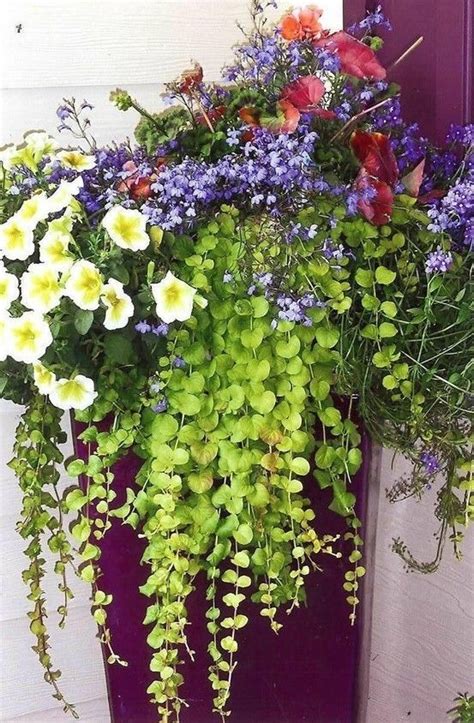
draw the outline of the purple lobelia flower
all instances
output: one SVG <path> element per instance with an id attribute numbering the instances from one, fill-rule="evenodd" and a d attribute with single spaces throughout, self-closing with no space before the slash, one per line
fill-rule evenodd
<path id="1" fill-rule="evenodd" d="M 169 330 L 169 326 L 168 324 L 163 322 L 158 325 L 156 325 L 151 328 L 151 332 L 154 334 L 159 337 L 161 336 L 165 336 L 168 334 Z"/>
<path id="2" fill-rule="evenodd" d="M 425 269 L 427 274 L 440 273 L 444 273 L 450 269 L 453 262 L 452 253 L 444 251 L 438 246 L 437 250 L 428 254 L 425 264 Z"/>
<path id="3" fill-rule="evenodd" d="M 168 403 L 165 397 L 155 404 L 152 407 L 153 412 L 158 413 L 156 414 L 161 413 L 166 411 L 168 407 Z"/>
<path id="4" fill-rule="evenodd" d="M 429 452 L 423 452 L 420 456 L 420 461 L 422 462 L 424 470 L 428 475 L 433 475 L 437 473 L 440 469 L 440 464 L 437 457 L 433 454 Z"/>
<path id="5" fill-rule="evenodd" d="M 134 327 L 137 332 L 141 334 L 145 334 L 151 332 L 152 328 L 152 327 L 149 323 L 144 320 L 140 320 L 142 321 L 137 322 Z"/>

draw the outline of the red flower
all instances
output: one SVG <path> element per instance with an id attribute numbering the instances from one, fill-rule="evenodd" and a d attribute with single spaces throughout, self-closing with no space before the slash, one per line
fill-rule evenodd
<path id="1" fill-rule="evenodd" d="M 317 106 L 321 100 L 325 91 L 325 87 L 321 80 L 315 76 L 309 75 L 310 76 L 301 77 L 284 88 L 281 95 L 282 99 L 288 100 L 295 108 L 302 112 L 314 112 Z"/>
<path id="2" fill-rule="evenodd" d="M 178 83 L 179 90 L 183 93 L 188 93 L 194 89 L 202 82 L 203 78 L 203 70 L 201 66 L 196 63 L 193 68 L 183 71 L 179 80 Z"/>
<path id="3" fill-rule="evenodd" d="M 297 40 L 315 40 L 320 37 L 323 29 L 319 21 L 323 11 L 315 6 L 309 6 L 293 13 L 289 13 L 283 17 L 280 26 L 280 31 L 283 38 L 288 41 Z"/>
<path id="4" fill-rule="evenodd" d="M 392 215 L 394 198 L 392 190 L 388 184 L 380 180 L 369 175 L 365 169 L 362 167 L 355 181 L 355 189 L 360 193 L 367 192 L 367 200 L 360 199 L 358 202 L 358 208 L 360 212 L 368 221 L 377 226 L 388 223 Z"/>
<path id="5" fill-rule="evenodd" d="M 377 58 L 373 50 L 363 43 L 347 33 L 343 31 L 339 31 L 317 41 L 316 45 L 319 47 L 325 47 L 336 52 L 341 64 L 341 68 L 342 72 L 361 79 L 370 78 L 378 80 L 383 80 L 386 76 L 386 71 Z"/>
<path id="6" fill-rule="evenodd" d="M 396 183 L 399 173 L 396 159 L 390 144 L 390 139 L 386 135 L 376 132 L 371 133 L 357 129 L 351 136 L 351 144 L 353 152 L 366 170 L 370 175 L 392 186 Z"/>

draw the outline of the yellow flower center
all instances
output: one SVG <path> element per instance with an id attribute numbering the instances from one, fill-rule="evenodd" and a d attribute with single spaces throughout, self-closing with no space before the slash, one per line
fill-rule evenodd
<path id="1" fill-rule="evenodd" d="M 13 223 L 8 227 L 6 231 L 8 238 L 8 245 L 11 250 L 22 245 L 24 238 L 24 234 L 22 229 L 17 224 Z"/>
<path id="2" fill-rule="evenodd" d="M 100 280 L 96 274 L 86 272 L 81 278 L 78 285 L 80 289 L 87 293 L 95 293 L 99 291 L 101 286 Z"/>
<path id="3" fill-rule="evenodd" d="M 39 204 L 37 199 L 33 198 L 24 203 L 21 209 L 21 213 L 22 217 L 26 219 L 30 219 L 34 217 L 38 210 Z"/>
<path id="4" fill-rule="evenodd" d="M 165 290 L 166 304 L 171 307 L 179 304 L 181 297 L 181 290 L 179 284 L 173 281 Z"/>
<path id="5" fill-rule="evenodd" d="M 129 243 L 132 242 L 136 235 L 136 219 L 128 218 L 124 216 L 119 216 L 116 220 L 114 225 L 114 229 L 117 234 L 123 238 L 123 240 Z"/>
<path id="6" fill-rule="evenodd" d="M 37 338 L 37 333 L 33 325 L 29 322 L 25 322 L 22 326 L 14 329 L 13 332 L 17 340 L 17 344 L 20 349 L 34 349 Z"/>
<path id="7" fill-rule="evenodd" d="M 76 403 L 80 403 L 84 396 L 85 391 L 82 385 L 73 379 L 65 382 L 60 385 L 58 391 L 58 395 L 63 402 L 73 401 Z"/>

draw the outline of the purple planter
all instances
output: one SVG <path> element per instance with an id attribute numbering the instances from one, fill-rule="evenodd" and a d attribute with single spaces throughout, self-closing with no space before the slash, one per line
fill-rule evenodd
<path id="1" fill-rule="evenodd" d="M 383 32 L 385 44 L 379 56 L 387 69 L 418 37 L 423 36 L 423 43 L 399 65 L 389 72 L 389 79 L 399 83 L 402 89 L 402 106 L 407 120 L 419 122 L 423 133 L 433 140 L 442 144 L 450 123 L 472 123 L 474 102 L 473 28 L 474 24 L 474 3 L 470 0 L 382 0 L 383 9 L 393 26 L 393 32 Z M 370 10 L 379 4 L 381 0 L 344 0 L 344 21 L 347 26 L 358 21 Z"/>
<path id="2" fill-rule="evenodd" d="M 360 594 L 363 599 L 356 625 L 351 627 L 348 617 L 350 612 L 342 588 L 346 563 L 325 555 L 319 562 L 325 567 L 322 573 L 311 575 L 307 581 L 308 603 L 288 616 L 283 611 L 279 617 L 284 626 L 277 637 L 253 605 L 249 605 L 249 625 L 240 632 L 239 664 L 232 679 L 232 723 L 349 723 L 356 720 L 364 694 L 364 658 L 362 649 L 368 636 L 371 590 L 370 580 L 361 586 Z M 114 648 L 128 663 L 128 668 L 106 665 L 109 700 L 112 718 L 116 723 L 151 723 L 157 720 L 155 708 L 149 703 L 146 688 L 153 678 L 148 668 L 151 652 L 146 643 L 146 630 L 142 624 L 148 601 L 137 589 L 146 579 L 147 569 L 140 565 L 143 544 L 132 529 L 115 519 L 112 527 L 101 544 L 102 589 L 114 595 L 114 601 L 108 610 Z M 200 579 L 188 603 L 189 618 L 192 623 L 188 631 L 191 648 L 196 651 L 196 662 L 187 661 L 181 668 L 185 678 L 182 695 L 191 707 L 182 711 L 182 723 L 210 723 L 219 718 L 212 714 L 212 693 L 207 677 L 209 635 L 206 626 L 205 579 Z M 311 476 L 306 482 L 306 495 L 311 498 L 317 513 L 318 530 L 344 533 L 346 529 L 343 519 L 326 509 L 330 501 L 329 492 L 320 490 Z M 372 457 L 372 446 L 366 434 L 363 439 L 364 465 L 352 483 L 358 499 L 359 513 L 364 525 L 368 519 L 374 522 L 376 506 L 369 515 L 369 473 Z M 120 500 L 127 486 L 131 486 L 140 462 L 132 453 L 116 465 L 114 487 Z M 365 533 L 370 543 L 366 546 L 370 562 L 373 540 L 371 523 Z M 83 458 L 87 458 L 87 449 L 76 439 L 76 451 Z M 80 425 L 73 424 L 74 433 L 79 433 Z"/>

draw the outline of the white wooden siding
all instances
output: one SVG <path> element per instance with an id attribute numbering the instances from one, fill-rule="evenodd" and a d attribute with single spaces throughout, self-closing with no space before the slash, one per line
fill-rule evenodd
<path id="1" fill-rule="evenodd" d="M 0 4 L 0 145 L 20 140 L 23 133 L 34 128 L 54 133 L 58 122 L 54 112 L 63 97 L 87 98 L 95 107 L 91 115 L 97 140 L 101 143 L 131 136 L 138 117 L 133 111 L 121 113 L 107 100 L 111 89 L 124 87 L 149 109 L 160 108 L 162 84 L 174 78 L 193 58 L 202 62 L 207 80 L 217 80 L 221 66 L 231 58 L 231 47 L 240 37 L 235 21 L 246 22 L 247 0 L 44 0 L 15 0 Z M 373 626 L 367 723 L 396 723 L 407 720 L 417 723 L 441 723 L 456 691 L 474 687 L 469 666 L 473 636 L 472 599 L 474 553 L 471 536 L 464 565 L 447 558 L 437 576 L 423 577 L 405 574 L 399 561 L 388 548 L 392 537 L 414 529 L 419 537 L 429 537 L 432 525 L 429 511 L 409 503 L 390 507 L 381 493 L 378 519 Z M 3 401 L 0 405 L 0 544 L 2 549 L 0 623 L 0 720 L 45 723 L 65 720 L 45 683 L 30 646 L 25 591 L 20 575 L 24 562 L 21 540 L 14 531 L 21 499 L 13 476 L 7 466 L 19 409 Z M 55 659 L 63 671 L 62 686 L 71 700 L 77 703 L 82 720 L 104 723 L 109 720 L 101 656 L 94 625 L 88 614 L 88 588 L 76 580 L 76 598 L 72 601 L 69 627 L 52 635 Z M 340 28 L 342 23 L 342 0 L 320 0 L 329 27 Z M 394 475 L 389 468 L 389 454 L 383 456 L 382 492 Z M 53 612 L 57 602 L 54 577 L 46 583 Z M 64 134 L 64 145 L 71 140 Z"/>

